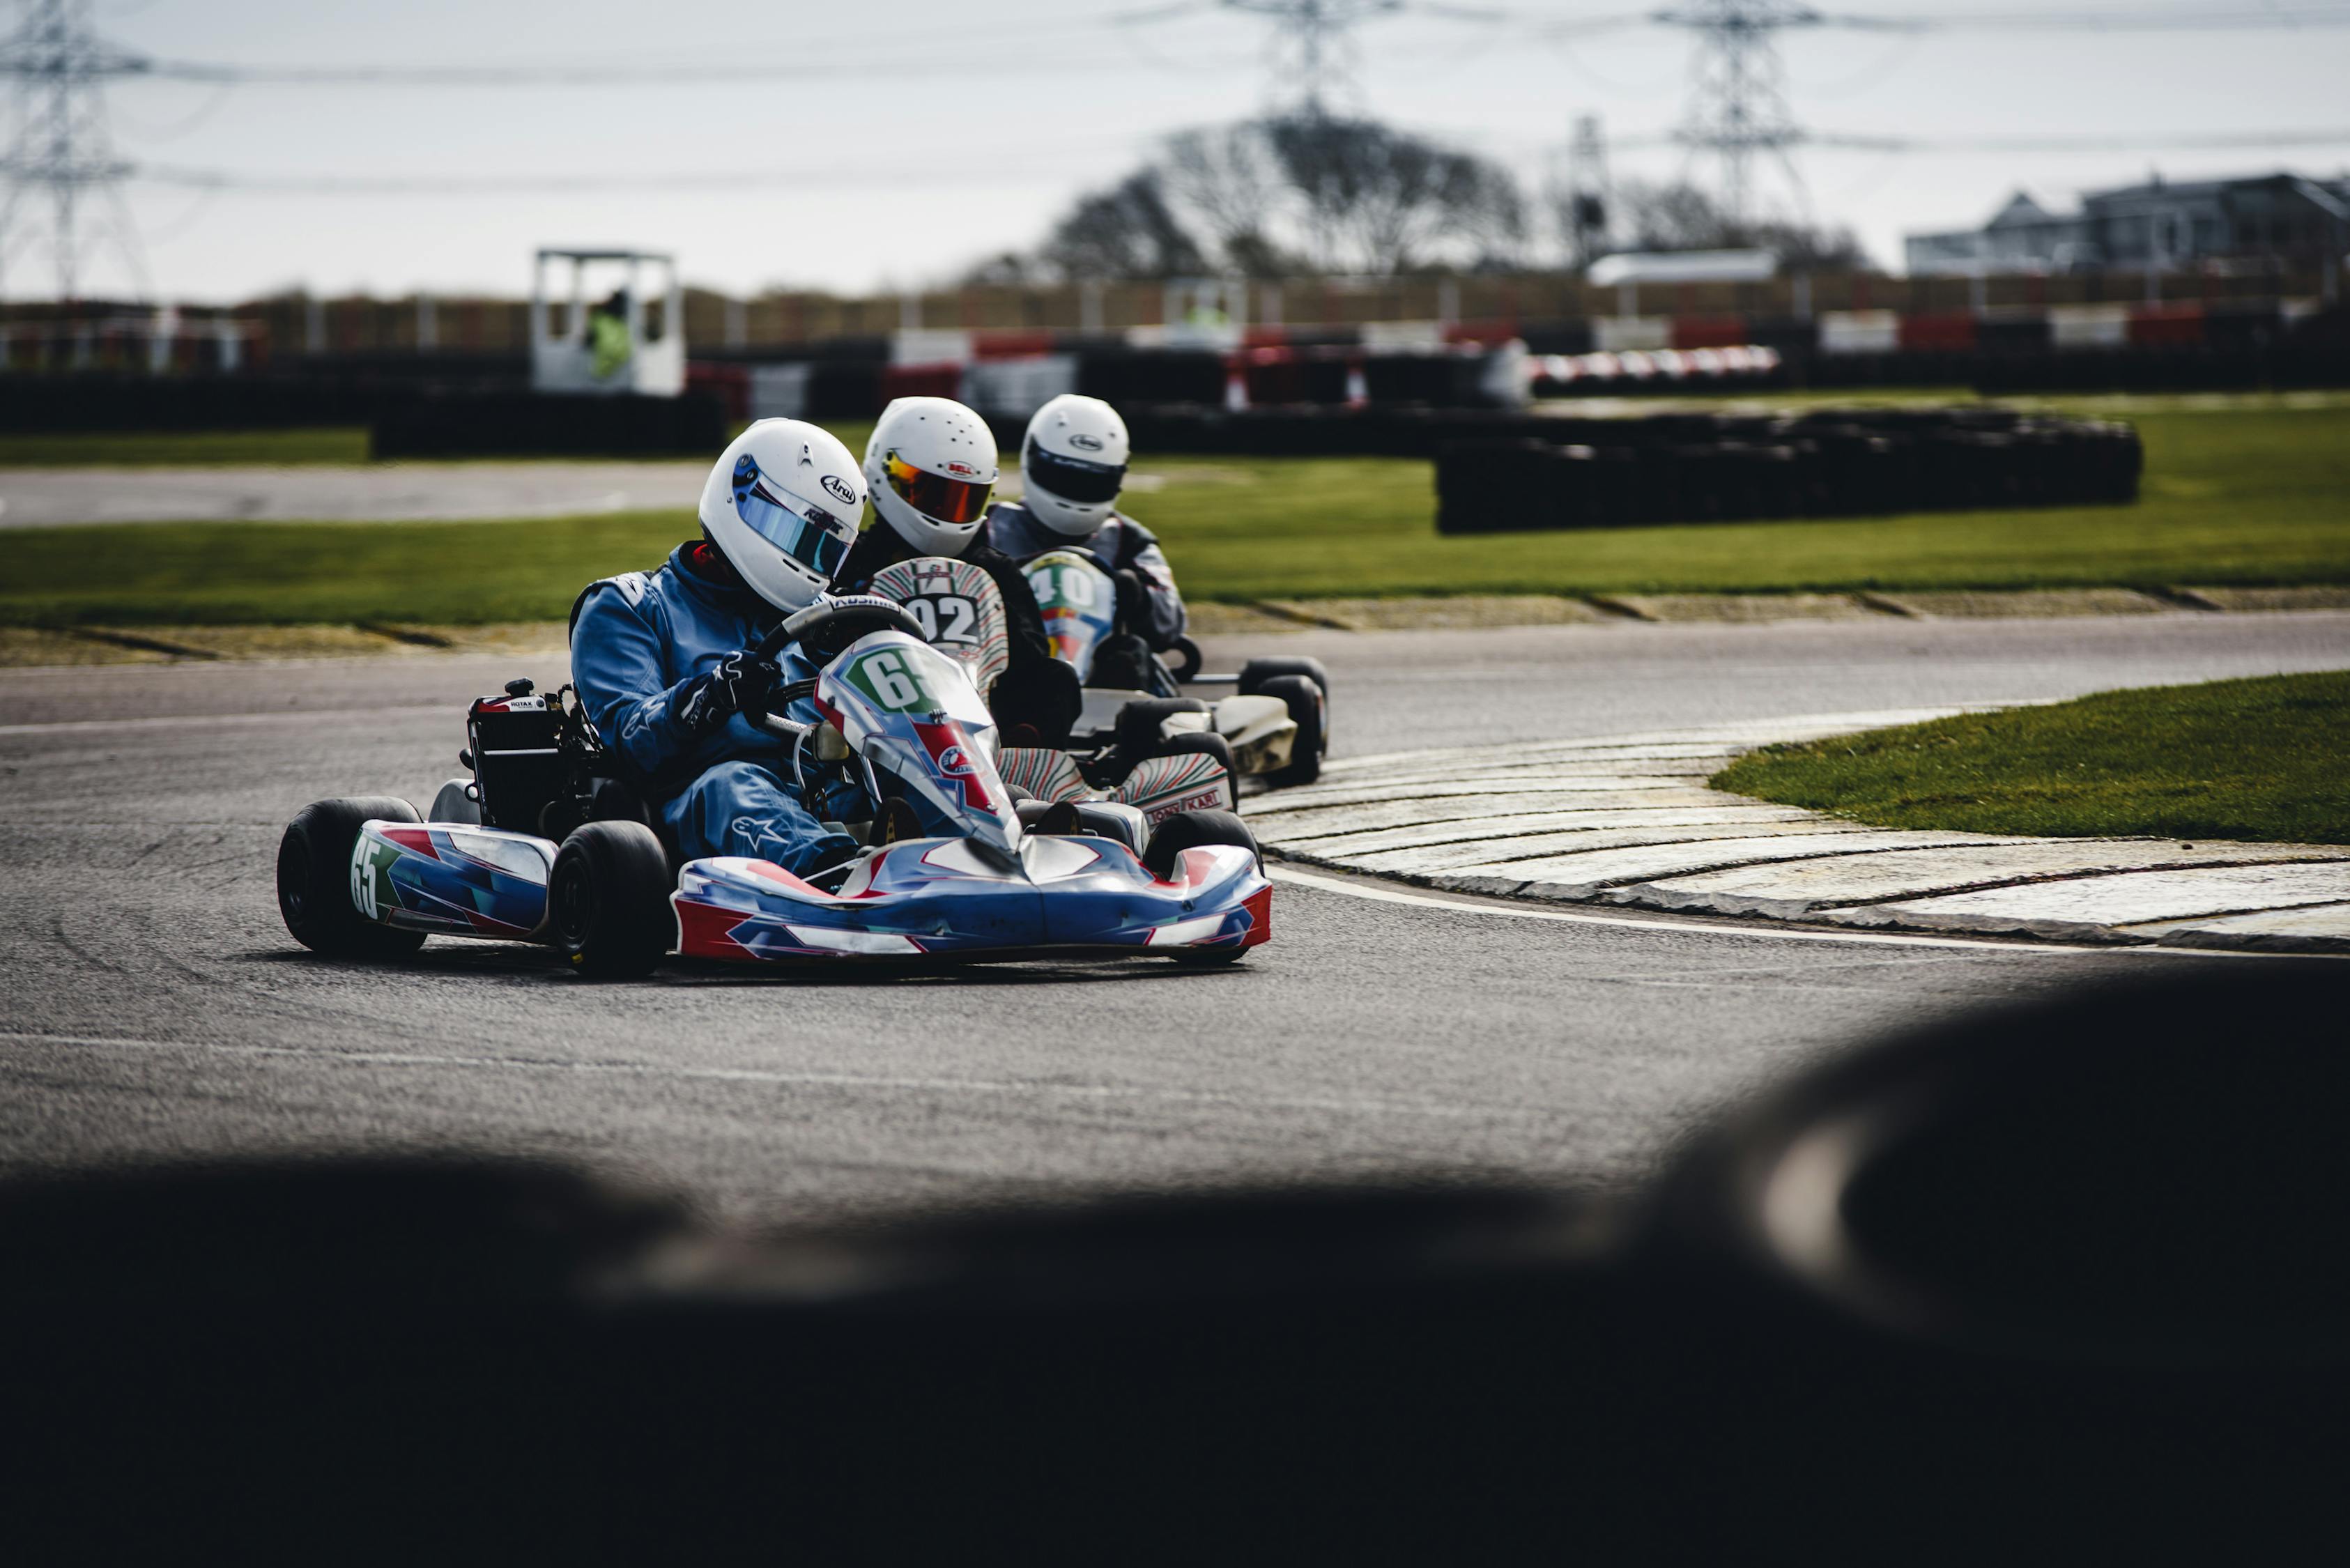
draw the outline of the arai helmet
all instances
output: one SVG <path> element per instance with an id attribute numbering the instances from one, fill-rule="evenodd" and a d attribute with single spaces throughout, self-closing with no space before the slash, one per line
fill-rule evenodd
<path id="1" fill-rule="evenodd" d="M 852 455 L 838 440 L 816 426 L 801 421 L 770 419 L 755 422 L 723 451 L 706 481 L 698 513 L 704 530 L 733 567 L 760 597 L 786 613 L 805 607 L 827 587 L 857 536 L 867 489 Z"/>

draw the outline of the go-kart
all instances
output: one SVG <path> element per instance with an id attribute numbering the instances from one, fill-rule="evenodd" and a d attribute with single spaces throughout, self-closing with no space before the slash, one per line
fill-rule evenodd
<path id="1" fill-rule="evenodd" d="M 1201 732 L 1222 737 L 1241 774 L 1272 788 L 1308 784 L 1317 779 L 1329 738 L 1328 675 L 1319 661 L 1309 658 L 1253 658 L 1235 674 L 1202 673 L 1201 650 L 1186 637 L 1176 639 L 1172 669 L 1121 625 L 1116 580 L 1104 563 L 1087 549 L 1069 545 L 1038 556 L 1023 568 L 1039 606 L 1054 653 L 1076 670 L 1085 688 L 1084 710 L 1072 733 L 1072 748 L 1137 748 L 1157 737 Z M 1184 695 L 1184 686 L 1232 686 L 1233 693 L 1212 702 Z"/>
<path id="2" fill-rule="evenodd" d="M 280 909 L 290 933 L 311 950 L 345 957 L 398 957 L 435 934 L 553 944 L 581 971 L 611 977 L 645 974 L 667 956 L 786 964 L 816 960 L 1016 958 L 1070 951 L 1229 963 L 1269 938 L 1271 889 L 1249 829 L 1228 811 L 1172 812 L 1152 828 L 1136 806 L 1111 801 L 1018 803 L 998 771 L 995 724 L 964 664 L 931 647 L 914 613 L 882 597 L 828 599 L 789 618 L 761 647 L 771 657 L 787 642 L 831 652 L 818 676 L 782 686 L 753 721 L 786 742 L 787 767 L 808 800 L 854 799 L 871 808 L 872 820 L 841 825 L 867 846 L 849 861 L 806 879 L 763 859 L 681 857 L 605 753 L 569 687 L 545 697 L 522 680 L 468 711 L 467 778 L 444 785 L 428 822 L 398 798 L 333 799 L 307 806 L 286 829 L 276 867 Z M 906 836 L 914 815 L 901 797 L 919 799 L 951 826 L 941 836 Z M 820 721 L 797 723 L 782 711 L 802 697 L 813 698 Z"/>
<path id="3" fill-rule="evenodd" d="M 1180 811 L 1232 810 L 1237 803 L 1240 770 L 1229 744 L 1216 734 L 1182 728 L 1165 732 L 1155 713 L 1144 723 L 1127 723 L 1105 743 L 1095 738 L 1074 753 L 1060 748 L 1003 745 L 996 753 L 999 773 L 1014 792 L 1048 803 L 1116 804 L 1134 806 L 1153 826 Z M 990 692 L 1010 667 L 1011 636 L 1002 592 L 987 572 L 963 560 L 922 556 L 888 566 L 874 576 L 866 591 L 899 602 L 912 617 L 927 642 L 963 664 L 976 691 Z"/>

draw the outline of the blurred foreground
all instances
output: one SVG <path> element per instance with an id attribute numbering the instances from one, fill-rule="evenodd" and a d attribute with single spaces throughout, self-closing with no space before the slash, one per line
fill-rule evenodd
<path id="1" fill-rule="evenodd" d="M 2212 1552 L 2265 1561 L 2331 1527 L 2350 1434 L 2350 1279 L 2337 1243 L 2350 1217 L 2350 1061 L 2337 1048 L 2350 972 L 2335 963 L 2214 961 L 2194 973 L 1965 1018 L 1835 1061 L 1724 1117 L 1645 1193 L 1609 1203 L 1506 1188 L 1291 1189 L 1009 1210 L 763 1239 L 696 1228 L 677 1201 L 560 1169 L 458 1158 L 161 1168 L 20 1179 L 0 1191 L 0 1322 L 18 1349 L 1 1501 L 29 1560 L 299 1551 L 305 1557 L 670 1561 L 788 1553 L 812 1560 L 1494 1561 L 1579 1549 L 1755 1560 L 1780 1550 L 1909 1561 Z"/>

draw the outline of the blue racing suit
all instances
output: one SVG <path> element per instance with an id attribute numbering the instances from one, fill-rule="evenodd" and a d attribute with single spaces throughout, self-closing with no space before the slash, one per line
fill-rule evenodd
<path id="1" fill-rule="evenodd" d="M 733 856 L 768 860 L 795 874 L 830 861 L 856 846 L 853 838 L 818 820 L 785 780 L 783 742 L 736 713 L 706 733 L 690 731 L 678 713 L 690 689 L 726 656 L 757 642 L 780 622 L 780 613 L 743 585 L 712 545 L 695 541 L 680 546 L 662 567 L 650 574 L 630 572 L 590 585 L 575 608 L 571 635 L 572 682 L 604 745 L 653 805 L 684 857 Z M 816 673 L 794 647 L 778 657 L 786 682 Z M 819 717 L 810 698 L 785 709 L 786 717 L 811 723 Z"/>

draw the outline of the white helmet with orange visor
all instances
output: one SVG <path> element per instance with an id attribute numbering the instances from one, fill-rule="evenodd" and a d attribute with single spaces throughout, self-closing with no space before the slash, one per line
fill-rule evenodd
<path id="1" fill-rule="evenodd" d="M 998 476 L 998 452 L 992 431 L 978 414 L 957 401 L 934 396 L 895 399 L 883 412 L 866 448 L 863 471 L 879 515 L 921 555 L 959 558 L 980 530 Z"/>

